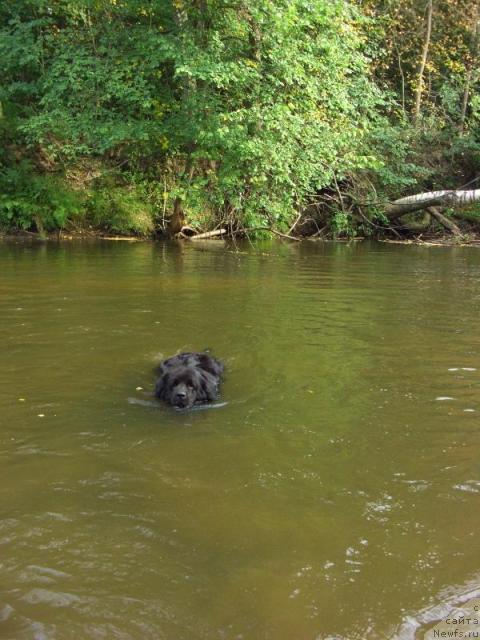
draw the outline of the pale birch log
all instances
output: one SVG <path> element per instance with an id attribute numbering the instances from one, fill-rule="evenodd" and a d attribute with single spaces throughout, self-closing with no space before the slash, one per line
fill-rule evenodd
<path id="1" fill-rule="evenodd" d="M 405 214 L 413 212 L 433 206 L 462 206 L 480 200 L 480 188 L 473 190 L 445 190 L 422 193 L 398 199 L 386 206 L 385 211 L 386 215 L 391 221 Z"/>

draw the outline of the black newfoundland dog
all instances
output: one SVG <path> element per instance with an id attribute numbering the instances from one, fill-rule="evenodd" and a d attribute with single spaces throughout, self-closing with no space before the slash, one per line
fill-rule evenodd
<path id="1" fill-rule="evenodd" d="M 190 408 L 197 404 L 205 403 L 216 399 L 221 375 L 224 368 L 220 361 L 206 353 L 187 352 L 171 357 L 162 362 L 158 370 L 159 377 L 156 383 L 155 392 L 156 397 L 163 400 L 177 408 L 185 409 Z"/>

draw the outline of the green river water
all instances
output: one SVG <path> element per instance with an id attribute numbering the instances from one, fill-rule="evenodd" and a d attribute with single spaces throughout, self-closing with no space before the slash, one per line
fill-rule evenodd
<path id="1" fill-rule="evenodd" d="M 13 640 L 373 640 L 421 638 L 440 612 L 480 590 L 480 253 L 479 249 L 410 247 L 381 244 L 261 244 L 230 247 L 219 244 L 82 243 L 34 244 L 0 243 L 0 639 Z M 150 396 L 154 381 L 153 367 L 160 359 L 181 351 L 208 348 L 226 364 L 220 407 L 181 413 L 156 403 Z"/>

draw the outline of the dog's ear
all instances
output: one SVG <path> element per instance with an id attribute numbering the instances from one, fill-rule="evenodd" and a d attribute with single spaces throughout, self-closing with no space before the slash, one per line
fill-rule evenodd
<path id="1" fill-rule="evenodd" d="M 201 389 L 201 398 L 199 398 L 203 400 L 210 401 L 215 400 L 217 396 L 217 388 L 216 381 L 212 379 L 211 373 L 204 372 L 201 377 L 200 385 Z"/>
<path id="2" fill-rule="evenodd" d="M 214 364 L 214 374 L 218 376 L 220 376 L 224 371 L 224 365 L 222 361 L 215 359 L 217 358 L 212 358 L 212 360 Z"/>
<path id="3" fill-rule="evenodd" d="M 166 373 L 158 379 L 156 383 L 154 395 L 160 399 L 165 399 L 165 395 L 169 387 L 169 375 L 170 374 Z"/>
<path id="4" fill-rule="evenodd" d="M 205 353 L 198 355 L 198 361 L 201 368 L 209 373 L 214 376 L 220 376 L 223 372 L 224 367 L 222 362 L 211 356 Z"/>

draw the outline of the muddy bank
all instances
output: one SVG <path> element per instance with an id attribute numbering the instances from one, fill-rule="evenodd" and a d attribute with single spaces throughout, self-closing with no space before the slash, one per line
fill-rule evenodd
<path id="1" fill-rule="evenodd" d="M 35 232 L 20 230 L 16 232 L 0 232 L 0 241 L 18 241 L 47 242 L 70 241 L 94 241 L 98 240 L 116 242 L 153 242 L 159 240 L 171 239 L 184 242 L 197 241 L 224 242 L 270 236 L 286 242 L 338 242 L 342 243 L 361 242 L 367 240 L 374 240 L 384 243 L 401 245 L 436 246 L 480 246 L 480 233 L 469 232 L 461 236 L 453 236 L 449 234 L 423 234 L 416 236 L 405 236 L 380 234 L 376 236 L 336 237 L 331 234 L 320 236 L 315 234 L 311 235 L 289 235 L 277 232 L 273 230 L 263 229 L 261 236 L 256 232 L 212 234 L 185 235 L 181 233 L 171 236 L 161 234 L 149 236 L 129 235 L 121 235 L 109 233 L 104 230 L 90 228 L 71 232 L 62 232 L 58 231 L 42 234 Z"/>

